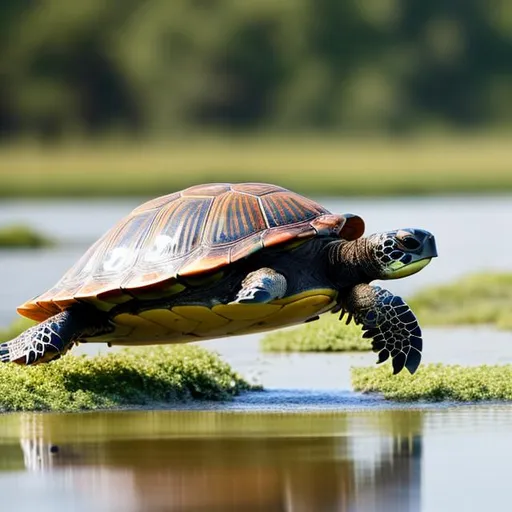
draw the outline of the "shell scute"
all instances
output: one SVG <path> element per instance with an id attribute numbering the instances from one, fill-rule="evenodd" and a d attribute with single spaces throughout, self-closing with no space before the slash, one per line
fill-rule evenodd
<path id="1" fill-rule="evenodd" d="M 328 211 L 316 203 L 293 193 L 281 192 L 276 193 L 262 197 L 261 201 L 268 220 L 269 227 L 274 228 L 280 226 L 288 226 L 295 223 L 302 222 L 315 218 L 316 216 L 329 213 Z"/>
<path id="2" fill-rule="evenodd" d="M 134 209 L 132 213 L 136 214 L 142 212 L 153 209 L 160 209 L 165 205 L 174 201 L 181 196 L 181 192 L 176 192 L 169 194 L 152 199 L 142 204 Z"/>
<path id="3" fill-rule="evenodd" d="M 263 183 L 215 183 L 196 186 L 149 201 L 136 208 L 92 245 L 56 285 L 47 292 L 23 304 L 18 310 L 22 315 L 39 320 L 46 318 L 66 307 L 76 299 L 95 301 L 96 297 L 111 293 L 121 302 L 128 296 L 137 297 L 150 290 L 153 297 L 166 295 L 169 284 L 179 276 L 192 277 L 217 270 L 267 247 L 289 243 L 295 240 L 318 236 L 340 237 L 352 240 L 361 235 L 364 228 L 363 220 L 353 215 L 335 215 L 314 201 L 280 187 Z M 169 312 L 164 317 L 169 320 Z"/>
<path id="4" fill-rule="evenodd" d="M 239 184 L 234 184 L 231 186 L 232 190 L 233 190 L 247 194 L 251 194 L 257 196 L 262 196 L 273 193 L 277 191 L 288 192 L 285 188 L 274 185 L 263 183 L 241 183 Z"/>
<path id="5" fill-rule="evenodd" d="M 245 257 L 249 256 L 254 253 L 260 250 L 264 247 L 262 236 L 262 233 L 260 232 L 246 238 L 238 243 L 233 245 L 230 250 L 230 261 L 236 261 Z"/>
<path id="6" fill-rule="evenodd" d="M 235 242 L 267 228 L 265 217 L 260 208 L 258 198 L 236 192 L 228 192 L 216 198 L 213 204 L 209 218 L 208 227 L 204 238 L 205 244 L 210 244 L 214 246 L 226 244 L 231 244 Z"/>
<path id="7" fill-rule="evenodd" d="M 186 197 L 203 196 L 213 197 L 218 196 L 231 190 L 231 185 L 227 183 L 212 183 L 214 184 L 197 185 L 186 189 L 181 192 L 182 196 Z"/>
<path id="8" fill-rule="evenodd" d="M 291 240 L 298 238 L 309 238 L 315 236 L 316 232 L 309 223 L 305 224 L 300 224 L 293 226 L 282 226 L 266 231 L 264 235 L 263 242 L 265 247 L 269 247 L 286 243 Z"/>

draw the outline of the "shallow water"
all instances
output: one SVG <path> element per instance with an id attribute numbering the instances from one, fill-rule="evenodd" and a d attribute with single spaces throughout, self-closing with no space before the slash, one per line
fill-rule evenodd
<path id="1" fill-rule="evenodd" d="M 231 402 L 201 403 L 177 407 L 170 411 L 143 411 L 73 414 L 0 414 L 0 502 L 20 512 L 103 511 L 336 511 L 422 511 L 509 509 L 509 462 L 512 455 L 512 406 L 496 405 L 423 404 L 404 406 L 350 391 L 350 367 L 375 364 L 374 353 L 337 354 L 261 354 L 258 335 L 203 342 L 246 377 L 267 387 L 265 392 L 246 393 Z M 418 275 L 388 284 L 391 290 L 406 295 L 426 284 L 444 281 L 478 269 L 511 269 L 512 240 L 503 228 L 512 225 L 512 201 L 510 197 L 484 198 L 347 199 L 322 201 L 334 211 L 351 211 L 365 216 L 368 232 L 411 226 L 427 227 L 437 235 L 440 257 Z M 141 201 L 129 200 L 3 202 L 0 206 L 0 223 L 25 221 L 63 241 L 56 249 L 0 252 L 0 326 L 9 323 L 18 304 L 51 286 L 96 238 Z M 512 363 L 512 334 L 482 327 L 458 329 L 424 329 L 424 362 L 472 364 Z M 93 353 L 105 350 L 105 345 L 82 345 L 75 351 Z"/>
<path id="2" fill-rule="evenodd" d="M 509 462 L 512 455 L 512 407 L 462 407 L 439 410 L 360 411 L 329 414 L 251 414 L 169 411 L 94 413 L 82 415 L 46 415 L 28 414 L 0 416 L 0 493 L 3 502 L 20 512 L 117 511 L 316 511 L 390 511 L 507 510 L 509 499 Z"/>
<path id="3" fill-rule="evenodd" d="M 264 384 L 266 391 L 245 393 L 228 402 L 199 402 L 176 405 L 169 410 L 71 414 L 0 414 L 0 494 L 4 503 L 13 504 L 19 512 L 116 511 L 316 511 L 480 511 L 485 507 L 507 511 L 509 463 L 512 452 L 512 405 L 433 403 L 405 404 L 384 401 L 380 397 L 351 392 L 349 367 L 374 364 L 375 354 L 266 354 L 259 352 L 258 335 L 202 343 L 215 350 L 239 372 Z M 512 362 L 512 334 L 496 332 L 484 327 L 460 329 L 454 338 L 448 330 L 426 329 L 425 362 L 456 362 L 466 364 Z M 101 345 L 82 345 L 78 351 L 102 351 Z"/>

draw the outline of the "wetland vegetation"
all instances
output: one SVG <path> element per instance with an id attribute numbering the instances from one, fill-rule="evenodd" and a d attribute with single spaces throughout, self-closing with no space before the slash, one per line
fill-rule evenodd
<path id="1" fill-rule="evenodd" d="M 189 400 L 214 400 L 229 399 L 243 390 L 256 389 L 249 384 L 216 355 L 199 347 L 187 346 L 132 348 L 91 357 L 67 355 L 49 364 L 27 367 L 11 364 L 0 367 L 0 412 L 21 411 L 70 411 L 135 407 L 159 407 Z"/>
<path id="2" fill-rule="evenodd" d="M 354 195 L 375 196 L 496 192 L 512 191 L 512 174 L 509 169 L 512 155 L 508 137 L 436 137 L 401 140 L 397 139 L 361 137 L 344 139 L 334 136 L 304 136 L 201 137 L 179 140 L 166 140 L 165 144 L 140 142 L 128 144 L 103 143 L 45 147 L 14 145 L 0 149 L 0 197 L 142 196 L 157 196 L 200 183 L 224 181 L 266 181 L 284 186 L 309 196 L 341 196 Z"/>
<path id="3" fill-rule="evenodd" d="M 475 324 L 490 324 L 498 328 L 507 329 L 512 329 L 512 273 L 477 273 L 463 277 L 451 283 L 429 287 L 415 294 L 408 302 L 421 320 L 422 325 L 438 325 L 449 326 Z"/>
<path id="4" fill-rule="evenodd" d="M 448 365 L 439 363 L 422 365 L 414 375 L 403 372 L 397 375 L 392 375 L 390 366 L 386 364 L 377 368 L 373 367 L 351 368 L 352 383 L 354 390 L 366 393 L 378 393 L 383 395 L 385 399 L 403 401 L 454 401 L 469 402 L 489 400 L 497 400 L 508 401 L 512 400 L 512 365 L 488 365 L 472 366 Z"/>
<path id="5" fill-rule="evenodd" d="M 366 351 L 371 349 L 371 340 L 363 339 L 361 327 L 353 323 L 346 325 L 340 322 L 338 314 L 323 314 L 319 320 L 297 327 L 275 331 L 265 335 L 261 342 L 261 349 L 266 352 L 337 352 Z"/>
<path id="6" fill-rule="evenodd" d="M 54 245 L 55 241 L 38 232 L 29 226 L 18 224 L 13 225 L 8 225 L 0 226 L 0 248 L 33 248 L 48 247 Z"/>

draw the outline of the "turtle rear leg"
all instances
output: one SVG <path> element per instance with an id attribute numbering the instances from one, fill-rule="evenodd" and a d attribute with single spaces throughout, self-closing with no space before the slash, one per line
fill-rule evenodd
<path id="1" fill-rule="evenodd" d="M 248 274 L 242 282 L 242 287 L 236 296 L 234 303 L 267 303 L 275 299 L 281 298 L 286 294 L 287 286 L 286 278 L 281 274 L 270 268 L 262 268 Z"/>
<path id="2" fill-rule="evenodd" d="M 12 340 L 0 344 L 0 362 L 12 362 L 24 365 L 29 365 L 42 363 L 57 359 L 67 352 L 79 338 L 85 335 L 92 335 L 109 330 L 108 319 L 101 317 L 94 309 L 91 316 L 82 310 L 72 309 L 62 312 L 28 329 Z"/>

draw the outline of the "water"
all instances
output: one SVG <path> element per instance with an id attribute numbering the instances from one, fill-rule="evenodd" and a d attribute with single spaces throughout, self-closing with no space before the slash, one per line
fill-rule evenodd
<path id="1" fill-rule="evenodd" d="M 509 510 L 509 462 L 512 455 L 512 405 L 417 404 L 413 406 L 386 402 L 379 398 L 350 391 L 350 367 L 375 364 L 375 354 L 261 354 L 258 335 L 203 342 L 249 379 L 264 384 L 265 392 L 244 394 L 231 402 L 197 403 L 164 411 L 134 411 L 75 414 L 14 414 L 0 416 L 0 492 L 2 504 L 18 511 L 214 511 L 427 511 Z M 440 257 L 418 275 L 386 284 L 392 291 L 406 295 L 427 284 L 443 282 L 476 270 L 511 269 L 512 239 L 505 234 L 512 223 L 512 202 L 510 197 L 485 198 L 344 199 L 322 201 L 331 210 L 363 214 L 369 232 L 412 226 L 427 228 L 436 234 Z M 129 200 L 3 202 L 0 206 L 0 223 L 26 222 L 64 242 L 56 248 L 34 251 L 0 252 L 0 326 L 10 321 L 18 304 L 51 286 L 93 241 L 141 201 Z M 467 365 L 512 363 L 512 333 L 470 327 L 461 329 L 424 329 L 424 362 L 458 363 Z M 80 346 L 76 352 L 105 350 L 102 345 Z"/>
<path id="2" fill-rule="evenodd" d="M 422 512 L 508 510 L 509 496 L 509 462 L 512 455 L 512 408 L 492 407 L 464 407 L 441 410 L 416 409 L 304 414 L 243 414 L 184 411 L 158 411 L 49 415 L 28 414 L 0 416 L 0 492 L 3 504 L 20 512 L 119 511 L 131 512 L 174 511 L 291 511 L 295 512 L 360 511 L 418 511 Z"/>

